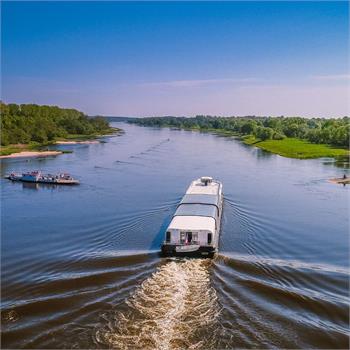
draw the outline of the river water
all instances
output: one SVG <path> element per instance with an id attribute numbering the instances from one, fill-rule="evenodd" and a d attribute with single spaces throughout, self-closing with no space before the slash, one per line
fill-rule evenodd
<path id="1" fill-rule="evenodd" d="M 81 185 L 76 187 L 30 186 L 1 179 L 2 201 L 2 303 L 1 310 L 2 332 L 2 347 L 17 348 L 215 349 L 236 348 L 349 348 L 349 255 L 348 232 L 349 188 L 327 182 L 329 178 L 343 175 L 345 170 L 337 166 L 329 159 L 305 160 L 286 159 L 243 144 L 234 139 L 190 131 L 146 128 L 125 124 L 116 124 L 127 132 L 123 136 L 106 138 L 106 143 L 86 145 L 60 146 L 75 152 L 50 158 L 23 160 L 15 159 L 2 161 L 2 175 L 11 171 L 40 169 L 46 172 L 65 171 L 80 179 Z M 158 253 L 165 229 L 190 182 L 203 175 L 212 176 L 222 181 L 225 197 L 219 255 L 214 260 L 161 258 Z"/>

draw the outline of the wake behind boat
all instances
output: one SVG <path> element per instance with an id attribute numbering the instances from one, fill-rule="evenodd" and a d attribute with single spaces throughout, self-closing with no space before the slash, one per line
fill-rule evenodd
<path id="1" fill-rule="evenodd" d="M 12 181 L 16 181 L 34 183 L 56 184 L 63 185 L 78 185 L 79 181 L 75 179 L 70 175 L 66 173 L 52 174 L 43 174 L 39 171 L 31 171 L 33 172 L 21 173 L 23 174 L 12 173 L 4 177 Z"/>
<path id="2" fill-rule="evenodd" d="M 210 177 L 203 177 L 193 181 L 187 190 L 185 195 L 180 202 L 169 226 L 166 231 L 165 240 L 162 245 L 161 249 L 163 255 L 170 256 L 191 256 L 196 255 L 213 257 L 218 248 L 223 201 L 222 184 L 218 181 L 214 180 Z"/>

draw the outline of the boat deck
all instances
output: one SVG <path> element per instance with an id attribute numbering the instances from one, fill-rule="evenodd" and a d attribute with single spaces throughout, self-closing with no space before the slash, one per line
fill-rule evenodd
<path id="1" fill-rule="evenodd" d="M 23 175 L 11 173 L 11 175 L 7 175 L 3 178 L 10 180 L 14 182 L 35 183 L 58 185 L 78 185 L 80 184 L 79 180 L 73 178 L 69 176 L 70 177 L 60 177 L 52 175 L 48 175 L 30 176 L 27 174 L 21 174 Z"/>
<path id="2" fill-rule="evenodd" d="M 213 181 L 209 183 L 206 185 L 199 179 L 193 181 L 186 192 L 186 194 L 207 195 L 213 195 L 218 196 L 220 193 L 220 183 Z"/>

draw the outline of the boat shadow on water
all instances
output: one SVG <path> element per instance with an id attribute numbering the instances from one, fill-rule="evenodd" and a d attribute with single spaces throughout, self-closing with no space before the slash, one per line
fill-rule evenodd
<path id="1" fill-rule="evenodd" d="M 61 190 L 67 189 L 67 187 L 59 185 L 53 184 L 38 183 L 22 182 L 12 182 L 13 186 L 19 186 L 21 185 L 23 190 L 37 190 L 35 191 L 42 190 L 53 190 L 57 191 L 58 190 L 63 191 Z"/>
<path id="2" fill-rule="evenodd" d="M 26 190 L 33 190 L 48 189 L 53 190 L 51 189 L 56 189 L 60 187 L 59 185 L 51 184 L 36 183 L 22 182 L 22 188 Z"/>

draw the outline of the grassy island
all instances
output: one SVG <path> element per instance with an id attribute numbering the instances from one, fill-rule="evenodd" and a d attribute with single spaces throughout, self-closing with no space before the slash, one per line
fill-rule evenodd
<path id="1" fill-rule="evenodd" d="M 107 134 L 113 134 L 122 130 L 110 127 L 109 123 L 103 117 L 96 117 L 90 118 L 83 113 L 77 110 L 60 108 L 56 106 L 52 106 L 29 104 L 20 104 L 22 105 L 0 103 L 1 119 L 1 141 L 0 156 L 3 156 L 25 151 L 36 151 L 41 150 L 48 146 L 60 141 L 83 141 L 92 140 Z"/>
<path id="2" fill-rule="evenodd" d="M 285 157 L 302 159 L 306 159 L 324 157 L 334 157 L 345 156 L 349 153 L 346 149 L 338 148 L 333 147 L 325 144 L 319 144 L 311 143 L 307 141 L 294 138 L 286 138 L 279 140 L 268 140 L 262 141 L 257 139 L 253 136 L 249 136 L 242 139 L 245 144 L 253 145 L 267 151 L 278 154 Z"/>
<path id="3" fill-rule="evenodd" d="M 165 127 L 210 132 L 225 136 L 233 136 L 241 138 L 245 144 L 252 145 L 273 153 L 286 157 L 302 159 L 325 157 L 332 157 L 345 156 L 349 155 L 350 119 L 347 117 L 336 119 L 289 117 L 258 117 L 254 116 L 240 117 L 227 117 L 197 116 L 193 118 L 177 117 L 156 117 L 133 119 L 128 122 L 144 126 Z"/>

